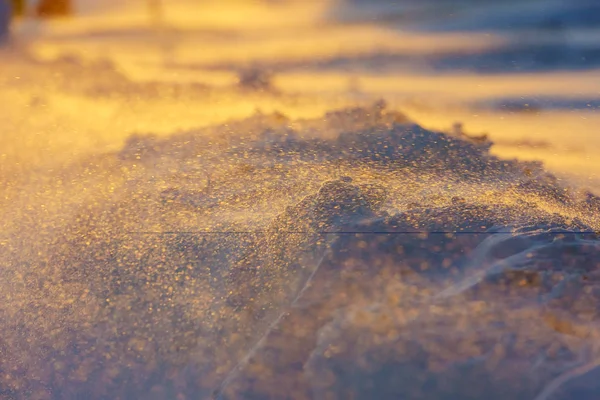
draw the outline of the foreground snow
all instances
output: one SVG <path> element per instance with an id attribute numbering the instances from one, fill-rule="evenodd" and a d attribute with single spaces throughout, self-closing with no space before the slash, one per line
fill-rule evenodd
<path id="1" fill-rule="evenodd" d="M 23 399 L 31 394 L 49 398 L 204 398 L 215 392 L 219 398 L 264 398 L 292 394 L 294 398 L 348 397 L 475 398 L 545 398 L 554 385 L 585 363 L 595 367 L 595 268 L 599 258 L 600 197 L 563 187 L 538 164 L 503 160 L 490 155 L 486 139 L 427 131 L 380 103 L 372 107 L 337 110 L 317 119 L 291 120 L 280 114 L 259 114 L 249 119 L 163 138 L 135 135 L 118 152 L 75 164 L 60 173 L 61 182 L 45 182 L 43 229 L 21 218 L 18 233 L 4 246 L 2 358 L 2 384 L 7 395 Z M 30 252 L 18 246 L 20 238 L 32 243 Z M 88 190 L 89 201 L 76 191 Z M 64 195 L 79 198 L 63 202 Z"/>

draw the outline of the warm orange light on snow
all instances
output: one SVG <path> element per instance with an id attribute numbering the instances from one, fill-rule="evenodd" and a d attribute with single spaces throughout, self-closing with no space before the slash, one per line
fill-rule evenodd
<path id="1" fill-rule="evenodd" d="M 555 173 L 573 175 L 594 187 L 600 187 L 588 148 L 600 148 L 600 140 L 595 133 L 600 117 L 588 110 L 525 112 L 472 106 L 490 100 L 546 97 L 573 98 L 594 98 L 600 91 L 599 71 L 507 74 L 503 73 L 437 72 L 424 62 L 420 70 L 409 69 L 402 60 L 441 54 L 477 54 L 499 48 L 507 40 L 497 36 L 478 33 L 417 33 L 395 29 L 367 19 L 343 23 L 333 19 L 331 10 L 342 5 L 333 1 L 164 1 L 158 10 L 160 18 L 151 17 L 146 0 L 123 2 L 113 0 L 100 2 L 74 1 L 75 17 L 65 21 L 16 21 L 15 37 L 24 42 L 42 60 L 63 59 L 32 84 L 14 79 L 0 94 L 0 100 L 7 105 L 1 112 L 17 118 L 28 103 L 37 117 L 37 122 L 22 115 L 18 127 L 22 134 L 20 142 L 56 161 L 53 148 L 68 157 L 98 148 L 117 149 L 131 132 L 152 132 L 165 136 L 176 130 L 210 125 L 251 115 L 258 109 L 264 112 L 279 111 L 291 117 L 314 117 L 334 107 L 370 103 L 381 97 L 428 128 L 447 129 L 455 122 L 462 121 L 470 132 L 488 132 L 497 144 L 492 150 L 500 155 L 543 160 Z M 268 90 L 239 90 L 237 83 L 246 72 L 253 69 L 263 71 L 270 77 Z M 75 76 L 56 78 L 49 72 L 67 62 L 75 72 L 80 67 L 98 68 L 97 82 Z M 81 93 L 106 92 L 108 81 L 122 79 L 135 83 L 125 85 L 119 93 L 80 99 Z M 7 143 L 5 153 L 16 153 L 22 165 L 27 157 L 22 147 Z M 552 144 L 541 148 L 513 145 L 526 138 Z M 28 65 L 15 65 L 10 75 L 27 74 Z M 63 91 L 61 80 L 68 82 L 69 90 Z M 575 32 L 573 38 L 584 41 L 584 36 Z M 550 34 L 548 41 L 559 40 Z M 156 86 L 156 80 L 168 83 Z"/>

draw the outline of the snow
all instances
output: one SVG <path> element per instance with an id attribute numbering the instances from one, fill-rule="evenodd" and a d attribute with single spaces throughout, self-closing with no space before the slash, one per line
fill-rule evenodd
<path id="1" fill-rule="evenodd" d="M 427 26 L 441 2 L 405 3 L 403 11 L 421 18 L 421 26 L 403 26 L 393 18 L 373 23 L 372 18 L 397 9 L 394 2 L 249 1 L 197 3 L 185 0 L 169 2 L 162 19 L 150 18 L 145 2 L 75 2 L 77 16 L 63 21 L 15 21 L 11 42 L 2 49 L 0 154 L 0 299 L 0 396 L 17 399 L 134 398 L 168 399 L 345 398 L 461 398 L 518 399 L 593 398 L 597 392 L 598 282 L 600 212 L 597 123 L 598 70 L 592 61 L 582 69 L 553 37 L 532 35 L 528 40 L 556 44 L 545 49 L 559 60 L 507 66 L 505 56 L 523 51 L 510 33 L 464 26 L 465 32 L 434 31 Z M 497 5 L 470 7 L 464 1 L 451 28 L 472 21 L 471 13 L 497 12 Z M 593 43 L 566 35 L 570 44 Z M 531 2 L 522 6 L 543 13 Z"/>

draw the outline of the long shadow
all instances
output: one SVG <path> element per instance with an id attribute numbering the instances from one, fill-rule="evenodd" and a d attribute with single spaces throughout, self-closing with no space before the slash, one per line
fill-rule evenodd
<path id="1" fill-rule="evenodd" d="M 473 54 L 450 54 L 430 57 L 428 61 L 432 69 L 436 71 L 442 71 L 461 70 L 482 73 L 494 73 L 545 72 L 561 70 L 586 70 L 598 68 L 600 64 L 600 45 L 590 46 L 575 45 L 564 42 L 551 44 L 522 44 L 516 43 L 503 47 L 488 50 Z"/>
<path id="2" fill-rule="evenodd" d="M 600 24 L 600 3 L 592 0 L 573 0 L 569 1 L 549 0 L 526 0 L 520 1 L 508 0 L 500 2 L 489 0 L 440 0 L 406 1 L 400 2 L 393 0 L 347 0 L 343 2 L 339 2 L 328 12 L 327 19 L 345 22 L 357 22 L 376 21 L 396 27 L 438 32 L 457 31 L 482 32 L 497 31 L 501 32 L 518 30 L 576 28 L 597 28 Z"/>
<path id="3" fill-rule="evenodd" d="M 258 61 L 254 63 L 254 67 L 277 73 L 297 71 L 344 71 L 376 73 L 395 73 L 402 71 L 452 72 L 457 71 L 484 74 L 565 71 L 582 71 L 600 68 L 600 43 L 592 46 L 571 44 L 564 42 L 547 44 L 530 44 L 510 43 L 476 52 L 459 51 L 416 55 L 398 51 L 376 51 L 365 54 L 351 55 L 334 55 L 326 57 L 292 60 Z M 207 69 L 236 71 L 241 67 L 234 63 L 222 63 L 210 65 L 197 65 L 180 63 L 171 67 L 181 69 Z"/>
<path id="4" fill-rule="evenodd" d="M 600 97 L 586 98 L 579 98 L 552 96 L 523 96 L 521 97 L 515 97 L 495 98 L 474 103 L 474 107 L 488 110 L 510 112 L 535 112 L 555 110 L 588 111 L 597 111 L 600 107 Z"/>
<path id="5" fill-rule="evenodd" d="M 506 44 L 476 52 L 461 51 L 452 53 L 417 55 L 394 53 L 374 53 L 352 57 L 336 57 L 312 63 L 317 68 L 367 69 L 373 71 L 402 68 L 423 70 L 424 66 L 432 72 L 465 71 L 480 73 L 499 73 L 539 72 L 562 70 L 584 70 L 596 68 L 600 65 L 600 43 L 592 38 L 600 34 L 600 2 L 588 0 L 559 1 L 549 0 L 544 1 L 534 0 L 494 2 L 490 1 L 471 1 L 427 0 L 417 3 L 408 1 L 401 4 L 392 0 L 348 0 L 329 11 L 328 19 L 344 23 L 374 23 L 393 29 L 419 32 L 492 34 L 507 39 Z"/>

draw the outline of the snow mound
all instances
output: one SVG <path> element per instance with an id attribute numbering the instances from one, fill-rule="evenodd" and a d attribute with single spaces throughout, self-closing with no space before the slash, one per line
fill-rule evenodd
<path id="1" fill-rule="evenodd" d="M 4 252 L 8 268 L 3 269 L 0 385 L 8 396 L 24 398 L 33 393 L 46 393 L 48 398 L 205 398 L 212 394 L 221 398 L 399 398 L 444 398 L 448 393 L 461 398 L 530 398 L 554 387 L 587 355 L 593 341 L 567 332 L 596 331 L 589 321 L 594 293 L 598 254 L 599 199 L 588 192 L 561 186 L 540 164 L 498 159 L 489 152 L 492 143 L 483 138 L 428 131 L 379 103 L 372 107 L 333 111 L 318 119 L 292 120 L 281 114 L 258 114 L 248 119 L 160 138 L 149 135 L 133 135 L 119 152 L 62 171 L 61 180 L 80 182 L 98 195 L 67 212 L 48 208 L 52 236 L 31 229 L 27 237 L 37 237 L 35 252 Z M 81 186 L 73 185 L 71 196 L 81 196 Z"/>

